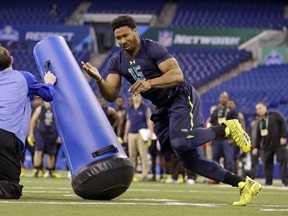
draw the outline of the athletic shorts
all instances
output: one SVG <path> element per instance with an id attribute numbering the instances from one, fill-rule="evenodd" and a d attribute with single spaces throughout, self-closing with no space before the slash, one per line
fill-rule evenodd
<path id="1" fill-rule="evenodd" d="M 35 150 L 40 151 L 41 151 L 45 154 L 47 154 L 52 155 L 56 153 L 56 140 L 58 136 L 58 134 L 56 133 L 49 133 L 42 131 L 37 131 L 39 132 L 35 133 Z"/>
<path id="2" fill-rule="evenodd" d="M 172 101 L 164 107 L 160 108 L 158 112 L 152 114 L 151 119 L 154 123 L 158 139 L 161 145 L 161 151 L 164 147 L 165 150 L 173 151 L 171 145 L 170 140 L 184 136 L 186 137 L 188 131 L 192 128 L 204 127 L 204 120 L 203 115 L 201 109 L 201 104 L 199 95 L 197 91 L 190 85 L 183 81 Z"/>

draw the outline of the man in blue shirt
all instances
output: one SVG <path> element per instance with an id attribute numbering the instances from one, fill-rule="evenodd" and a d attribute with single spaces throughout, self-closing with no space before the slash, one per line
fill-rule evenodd
<path id="1" fill-rule="evenodd" d="M 142 173 L 142 181 L 148 181 L 149 166 L 148 157 L 148 141 L 152 142 L 153 127 L 152 123 L 150 119 L 151 113 L 151 109 L 146 105 L 142 101 L 142 97 L 140 94 L 132 97 L 133 103 L 127 110 L 127 121 L 125 127 L 124 142 L 128 143 L 128 149 L 130 158 L 133 162 L 136 167 L 137 163 L 137 159 L 138 153 L 141 159 Z M 133 181 L 138 181 L 137 175 L 135 173 Z M 140 130 L 144 131 L 149 131 L 141 135 Z M 147 135 L 148 137 L 144 136 Z"/>
<path id="2" fill-rule="evenodd" d="M 203 116 L 201 112 L 200 99 L 198 94 L 194 88 L 184 80 L 184 75 L 176 59 L 169 53 L 167 49 L 158 43 L 152 40 L 139 38 L 136 24 L 134 19 L 130 16 L 124 15 L 116 18 L 110 23 L 115 37 L 118 43 L 122 49 L 108 61 L 108 77 L 104 80 L 98 70 L 90 64 L 82 62 L 83 69 L 97 82 L 101 94 L 110 102 L 114 101 L 118 96 L 121 86 L 121 77 L 124 77 L 131 85 L 129 91 L 134 95 L 140 94 L 145 98 L 150 100 L 160 110 L 153 114 L 151 118 L 154 123 L 158 138 L 162 149 L 169 149 L 175 152 L 180 160 L 186 168 L 208 178 L 240 188 L 241 192 L 240 201 L 234 202 L 233 205 L 244 206 L 250 203 L 253 199 L 261 190 L 262 186 L 248 177 L 244 178 L 224 169 L 216 162 L 205 159 L 198 154 L 197 147 L 217 138 L 222 137 L 228 137 L 234 140 L 245 153 L 251 150 L 251 142 L 249 137 L 243 130 L 238 120 L 229 120 L 220 125 L 209 128 L 204 128 Z"/>
<path id="3" fill-rule="evenodd" d="M 55 93 L 53 84 L 56 82 L 56 78 L 50 71 L 45 75 L 44 79 L 47 84 L 42 84 L 38 82 L 35 76 L 28 72 L 24 71 L 13 70 L 12 66 L 13 62 L 13 58 L 5 47 L 0 47 L 0 90 L 1 94 L 0 107 L 0 199 L 19 199 L 22 194 L 22 190 L 23 186 L 19 184 L 20 180 L 21 166 L 21 153 L 24 149 L 25 141 L 28 132 L 31 114 L 31 105 L 30 101 L 37 95 L 44 99 L 46 101 L 52 101 Z"/>

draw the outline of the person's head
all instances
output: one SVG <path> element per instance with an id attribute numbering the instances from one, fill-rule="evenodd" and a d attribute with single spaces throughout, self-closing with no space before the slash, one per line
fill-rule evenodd
<path id="1" fill-rule="evenodd" d="M 9 51 L 5 48 L 4 47 L 0 47 L 0 71 L 2 71 L 12 66 L 13 61 L 13 57 L 11 56 Z"/>
<path id="2" fill-rule="evenodd" d="M 126 15 L 122 15 L 124 16 L 119 16 L 113 20 L 112 20 L 111 24 L 110 24 L 115 37 L 118 43 L 127 53 L 131 53 L 136 49 L 139 47 L 140 41 L 137 28 L 136 23 L 133 17 Z"/>
<path id="3" fill-rule="evenodd" d="M 99 103 L 102 108 L 105 107 L 106 103 L 106 101 L 104 97 L 100 95 L 98 95 L 97 98 L 99 102 Z"/>
<path id="4" fill-rule="evenodd" d="M 117 108 L 121 108 L 120 109 L 124 107 L 124 100 L 123 96 L 119 95 L 116 100 L 116 104 Z"/>
<path id="5" fill-rule="evenodd" d="M 257 115 L 260 117 L 264 117 L 266 115 L 267 111 L 267 107 L 265 103 L 263 102 L 258 102 L 255 107 L 256 112 L 256 116 Z"/>
<path id="6" fill-rule="evenodd" d="M 140 104 L 142 102 L 142 98 L 141 94 L 137 94 L 139 95 L 134 95 L 132 96 L 133 104 Z"/>
<path id="7" fill-rule="evenodd" d="M 128 104 L 130 107 L 133 103 L 133 101 L 132 97 L 134 96 L 130 96 L 129 98 L 128 96 Z"/>
<path id="8" fill-rule="evenodd" d="M 219 103 L 222 105 L 226 105 L 229 99 L 229 96 L 227 92 L 222 92 L 219 97 Z"/>
<path id="9" fill-rule="evenodd" d="M 35 96 L 33 100 L 33 105 L 36 107 L 40 106 L 42 103 L 42 98 L 39 96 Z"/>
<path id="10" fill-rule="evenodd" d="M 51 106 L 49 102 L 44 101 L 44 105 L 47 110 L 51 110 Z"/>
<path id="11" fill-rule="evenodd" d="M 233 99 L 229 99 L 227 103 L 228 108 L 233 109 L 231 110 L 235 110 L 236 109 L 236 105 L 237 105 L 235 100 Z"/>
<path id="12" fill-rule="evenodd" d="M 210 113 L 211 115 L 214 111 L 215 110 L 217 109 L 217 105 L 212 105 L 210 108 Z"/>

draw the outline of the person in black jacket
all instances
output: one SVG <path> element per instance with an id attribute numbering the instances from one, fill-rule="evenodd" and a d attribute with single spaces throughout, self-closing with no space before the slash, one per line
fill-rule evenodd
<path id="1" fill-rule="evenodd" d="M 265 183 L 266 186 L 272 186 L 273 180 L 274 157 L 275 153 L 278 161 L 280 165 L 281 179 L 284 186 L 288 186 L 288 178 L 287 155 L 286 144 L 287 146 L 286 132 L 287 130 L 284 118 L 279 112 L 273 111 L 268 111 L 266 104 L 262 102 L 258 102 L 256 105 L 256 112 L 260 118 L 258 124 L 256 140 L 256 145 L 252 152 L 253 155 L 257 155 L 261 148 L 261 157 L 264 165 Z"/>

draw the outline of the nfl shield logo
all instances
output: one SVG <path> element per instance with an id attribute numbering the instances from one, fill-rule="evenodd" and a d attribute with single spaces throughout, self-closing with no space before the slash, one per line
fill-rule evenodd
<path id="1" fill-rule="evenodd" d="M 158 34 L 158 40 L 160 43 L 161 44 L 165 46 L 166 47 L 168 47 L 172 45 L 173 37 L 173 32 L 165 31 L 160 31 Z"/>

